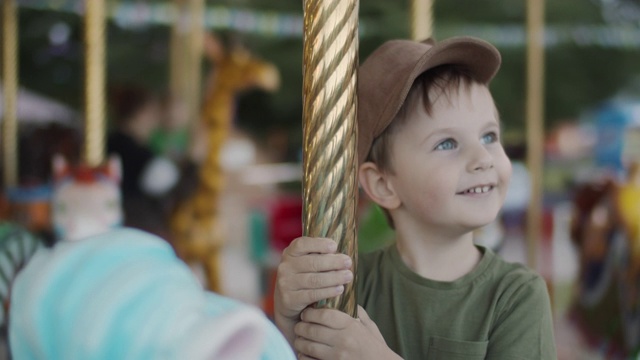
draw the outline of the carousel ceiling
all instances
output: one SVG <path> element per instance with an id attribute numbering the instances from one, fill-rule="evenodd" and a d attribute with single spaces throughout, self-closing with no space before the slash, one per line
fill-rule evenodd
<path id="1" fill-rule="evenodd" d="M 564 0 L 546 2 L 547 41 L 546 64 L 547 89 L 546 110 L 549 126 L 557 119 L 577 116 L 583 109 L 615 95 L 640 73 L 640 26 L 635 23 L 613 21 L 616 10 L 619 15 L 624 3 L 629 14 L 638 0 Z M 281 89 L 277 94 L 250 93 L 241 98 L 239 109 L 240 122 L 259 132 L 275 125 L 295 129 L 301 118 L 302 2 L 286 0 L 208 0 L 207 4 L 207 29 L 241 42 L 258 55 L 276 64 L 284 75 Z M 83 48 L 82 0 L 18 0 L 20 7 L 20 82 L 24 86 L 57 99 L 79 110 L 82 106 Z M 485 6 L 477 7 L 477 0 L 434 0 L 435 36 L 441 38 L 462 34 L 479 36 L 496 44 L 503 54 L 503 68 L 493 83 L 493 91 L 507 127 L 521 128 L 524 105 L 525 59 L 525 1 L 503 0 L 482 0 Z M 107 57 L 109 83 L 134 82 L 157 89 L 167 88 L 168 80 L 169 39 L 172 22 L 168 13 L 173 1 L 110 0 L 109 7 Z M 409 0 L 360 0 L 361 38 L 359 43 L 362 58 L 385 39 L 409 36 Z"/>

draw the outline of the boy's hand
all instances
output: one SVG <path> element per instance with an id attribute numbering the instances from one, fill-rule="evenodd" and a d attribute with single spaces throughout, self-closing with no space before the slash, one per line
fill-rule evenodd
<path id="1" fill-rule="evenodd" d="M 333 309 L 320 309 L 308 308 L 301 314 L 302 320 L 296 325 L 294 330 L 297 337 L 294 343 L 295 350 L 300 353 L 299 359 L 402 359 L 388 347 L 375 323 L 370 319 L 363 308 L 358 306 L 358 320 L 344 313 Z"/>
<path id="2" fill-rule="evenodd" d="M 275 322 L 291 344 L 294 340 L 293 327 L 299 320 L 301 311 L 315 302 L 340 295 L 344 290 L 344 285 L 353 280 L 353 274 L 350 270 L 353 261 L 345 254 L 335 254 L 338 245 L 332 239 L 302 237 L 295 240 L 284 250 L 282 259 L 278 268 L 275 295 Z"/>

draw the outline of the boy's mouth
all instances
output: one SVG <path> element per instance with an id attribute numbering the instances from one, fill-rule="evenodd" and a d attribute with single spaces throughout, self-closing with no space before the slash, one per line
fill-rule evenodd
<path id="1" fill-rule="evenodd" d="M 470 194 L 479 194 L 486 193 L 494 189 L 496 185 L 478 185 L 480 186 L 475 186 L 465 190 L 457 193 L 457 194 L 461 195 Z"/>

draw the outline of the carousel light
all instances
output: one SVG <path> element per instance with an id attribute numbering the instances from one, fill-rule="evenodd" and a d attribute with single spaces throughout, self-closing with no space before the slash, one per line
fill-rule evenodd
<path id="1" fill-rule="evenodd" d="M 53 25 L 49 31 L 48 37 L 49 37 L 50 44 L 55 45 L 61 45 L 67 43 L 70 37 L 71 32 L 70 28 L 66 23 L 62 22 L 58 22 Z"/>

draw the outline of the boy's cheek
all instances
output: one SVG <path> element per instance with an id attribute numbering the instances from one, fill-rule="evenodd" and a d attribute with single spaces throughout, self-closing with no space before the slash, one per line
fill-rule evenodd
<path id="1" fill-rule="evenodd" d="M 507 181 L 508 183 L 511 179 L 513 172 L 513 167 L 512 163 L 509 158 L 505 155 L 506 159 L 507 167 L 508 170 L 506 171 L 508 172 L 507 177 Z"/>
<path id="2" fill-rule="evenodd" d="M 511 162 L 504 152 L 500 155 L 502 156 L 497 156 L 495 165 L 497 169 L 498 173 L 499 179 L 503 184 L 507 188 L 511 180 L 513 171 L 513 167 Z"/>

